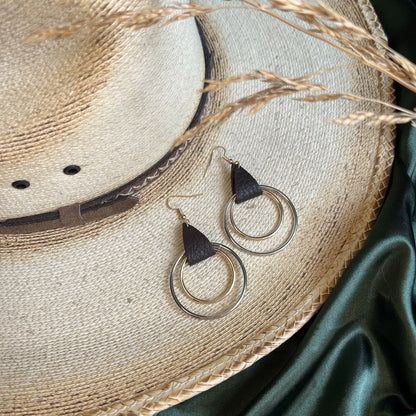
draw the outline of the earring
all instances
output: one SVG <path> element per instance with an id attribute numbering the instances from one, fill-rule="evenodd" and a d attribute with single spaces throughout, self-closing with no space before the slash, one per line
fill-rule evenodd
<path id="1" fill-rule="evenodd" d="M 176 304 L 186 313 L 197 318 L 209 320 L 223 317 L 235 309 L 241 302 L 245 294 L 247 286 L 247 274 L 243 263 L 239 256 L 230 248 L 219 243 L 210 242 L 205 235 L 190 224 L 188 219 L 179 207 L 172 206 L 170 202 L 172 198 L 190 198 L 202 195 L 178 195 L 170 196 L 166 201 L 167 208 L 177 211 L 182 224 L 182 231 L 184 251 L 177 259 L 172 267 L 169 279 L 170 292 Z M 225 263 L 229 272 L 228 281 L 224 288 L 218 292 L 218 286 L 214 296 L 208 297 L 195 294 L 195 288 L 199 284 L 187 286 L 184 275 L 185 265 L 193 266 L 202 262 L 215 255 L 219 256 Z M 204 269 L 204 276 L 208 275 Z"/>
<path id="2" fill-rule="evenodd" d="M 235 246 L 248 253 L 261 256 L 271 255 L 281 251 L 292 241 L 296 233 L 298 225 L 298 218 L 296 210 L 290 199 L 281 191 L 273 187 L 265 185 L 259 185 L 252 175 L 239 165 L 240 163 L 227 157 L 225 148 L 221 146 L 217 146 L 213 150 L 211 157 L 216 149 L 222 150 L 222 159 L 231 165 L 231 182 L 233 195 L 228 201 L 224 211 L 223 224 L 226 235 Z M 238 227 L 235 220 L 234 211 L 235 204 L 239 204 L 262 195 L 268 197 L 275 206 L 277 213 L 277 220 L 271 230 L 264 234 L 254 236 L 245 232 Z M 242 245 L 236 238 L 237 234 L 241 239 L 259 241 L 268 239 L 276 234 L 281 228 L 284 217 L 284 210 L 283 205 L 290 211 L 291 223 L 284 240 L 271 250 L 265 251 L 254 251 Z"/>

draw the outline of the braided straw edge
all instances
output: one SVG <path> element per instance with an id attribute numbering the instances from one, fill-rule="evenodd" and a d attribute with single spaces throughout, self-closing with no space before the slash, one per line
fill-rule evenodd
<path id="1" fill-rule="evenodd" d="M 322 284 L 299 305 L 275 325 L 271 326 L 246 343 L 230 351 L 225 355 L 194 372 L 176 381 L 168 383 L 160 389 L 141 394 L 134 398 L 120 402 L 100 410 L 89 412 L 85 415 L 94 416 L 150 416 L 186 400 L 215 386 L 248 367 L 271 352 L 288 339 L 313 317 L 327 299 L 341 276 L 352 259 L 362 247 L 372 228 L 377 218 L 387 192 L 394 155 L 394 126 L 380 127 L 380 145 L 378 151 L 378 158 L 373 173 L 380 176 L 380 184 L 377 189 L 369 189 L 374 191 L 375 199 L 372 213 L 368 219 L 364 231 L 362 225 L 352 232 L 357 238 L 352 240 L 339 254 L 339 259 L 328 272 L 328 280 Z M 357 0 L 369 28 L 376 37 L 385 38 L 383 30 L 373 7 L 368 0 Z M 392 81 L 379 73 L 379 83 L 381 91 L 386 91 L 386 95 L 390 101 L 394 101 L 395 95 Z"/>

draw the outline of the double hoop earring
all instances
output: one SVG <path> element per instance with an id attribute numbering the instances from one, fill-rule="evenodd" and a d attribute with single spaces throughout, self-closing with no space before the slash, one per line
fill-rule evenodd
<path id="1" fill-rule="evenodd" d="M 189 198 L 199 196 L 202 194 L 196 195 L 178 195 L 172 196 L 167 199 L 166 204 L 169 209 L 176 210 L 182 223 L 182 232 L 184 251 L 173 264 L 169 278 L 169 286 L 172 297 L 178 307 L 191 316 L 202 319 L 209 320 L 220 318 L 228 314 L 236 308 L 242 301 L 246 291 L 247 285 L 247 277 L 246 270 L 242 261 L 238 255 L 230 248 L 219 243 L 210 242 L 208 238 L 201 232 L 190 224 L 188 219 L 180 208 L 172 206 L 170 202 L 172 198 Z M 193 266 L 206 260 L 214 255 L 218 255 L 226 264 L 226 265 L 232 277 L 228 276 L 228 281 L 224 288 L 218 293 L 213 296 L 208 297 L 195 293 L 193 288 L 190 288 L 185 281 L 184 273 L 186 265 Z M 207 312 L 202 312 L 203 307 L 207 308 Z"/>
<path id="2" fill-rule="evenodd" d="M 298 225 L 298 218 L 296 210 L 291 200 L 281 191 L 271 186 L 265 185 L 259 185 L 252 175 L 239 165 L 240 163 L 227 157 L 225 148 L 221 146 L 217 146 L 212 150 L 211 159 L 214 151 L 218 149 L 222 151 L 221 158 L 231 165 L 231 182 L 233 194 L 227 202 L 224 210 L 223 219 L 223 224 L 225 232 L 230 241 L 237 247 L 245 252 L 260 256 L 265 256 L 277 253 L 283 250 L 293 239 L 296 233 Z M 257 198 L 262 195 L 268 197 L 274 205 L 277 213 L 277 219 L 272 229 L 265 233 L 260 235 L 252 235 L 244 231 L 236 224 L 234 212 L 235 205 Z M 285 206 L 290 213 L 290 226 L 284 239 L 272 249 L 264 251 L 255 251 L 248 248 L 236 239 L 237 234 L 243 240 L 259 241 L 266 240 L 276 235 L 281 228 L 284 217 Z"/>

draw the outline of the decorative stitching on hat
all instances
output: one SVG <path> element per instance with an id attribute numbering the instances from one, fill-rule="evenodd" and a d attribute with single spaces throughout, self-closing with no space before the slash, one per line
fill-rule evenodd
<path id="1" fill-rule="evenodd" d="M 324 284 L 316 288 L 313 294 L 309 295 L 285 316 L 266 329 L 222 356 L 217 361 L 211 362 L 206 366 L 186 375 L 182 379 L 167 383 L 145 393 L 137 393 L 136 397 L 111 404 L 106 410 L 94 410 L 93 414 L 108 415 L 149 415 L 157 412 L 210 388 L 249 366 L 263 356 L 270 352 L 288 338 L 310 319 L 326 299 L 349 261 L 361 246 L 367 235 L 382 203 L 389 179 L 391 160 L 393 154 L 391 142 L 391 128 L 386 128 L 386 135 L 380 134 L 379 141 L 378 155 L 380 164 L 376 164 L 373 174 L 378 175 L 380 179 L 375 190 L 369 190 L 369 193 L 374 192 L 375 199 L 370 207 L 371 211 L 363 220 L 360 227 L 352 231 L 353 236 L 346 247 L 341 250 L 337 262 L 328 270 L 327 279 L 323 279 Z M 380 90 L 386 89 L 386 80 L 380 76 Z M 362 224 L 368 225 L 363 229 Z M 130 380 L 134 380 L 133 374 Z M 355 235 L 356 243 L 353 241 Z M 387 89 L 390 94 L 391 89 Z M 116 400 L 113 396 L 112 400 Z"/>
<path id="2" fill-rule="evenodd" d="M 168 158 L 165 164 L 159 167 L 151 174 L 142 179 L 135 184 L 131 186 L 126 190 L 120 192 L 110 198 L 106 199 L 101 202 L 103 204 L 114 200 L 121 196 L 133 196 L 137 192 L 152 182 L 156 179 L 172 165 L 181 155 L 188 146 L 193 139 L 191 138 L 186 141 L 173 152 L 172 156 Z"/>
<path id="3" fill-rule="evenodd" d="M 340 260 L 328 270 L 328 276 L 333 273 L 333 278 L 327 281 L 294 310 L 282 319 L 280 324 L 271 326 L 260 334 L 256 338 L 228 353 L 216 361 L 177 381 L 169 383 L 160 389 L 141 394 L 135 398 L 118 403 L 104 409 L 92 412 L 90 416 L 150 416 L 167 408 L 184 401 L 215 386 L 248 367 L 274 350 L 301 328 L 320 308 L 330 294 L 349 263 L 361 248 L 368 236 L 382 206 L 389 182 L 392 163 L 394 156 L 394 125 L 379 128 L 386 133 L 380 134 L 379 157 L 378 161 L 386 161 L 382 168 L 378 162 L 373 170 L 384 169 L 379 172 L 380 182 L 372 213 L 369 217 L 365 229 L 359 228 L 355 230 L 356 240 L 355 248 L 351 244 L 343 249 L 340 254 L 348 252 L 347 256 L 340 255 Z M 367 0 L 359 0 L 359 5 L 367 22 L 373 24 L 378 21 L 373 8 Z M 379 83 L 386 91 L 386 96 L 394 100 L 394 88 L 391 82 L 378 72 Z M 369 26 L 379 37 L 385 37 L 380 25 Z"/>

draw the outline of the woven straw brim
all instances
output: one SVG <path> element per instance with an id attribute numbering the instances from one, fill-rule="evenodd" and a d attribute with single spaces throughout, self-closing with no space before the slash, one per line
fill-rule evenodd
<path id="1" fill-rule="evenodd" d="M 365 126 L 338 126 L 326 120 L 357 111 L 378 111 L 378 106 L 340 100 L 314 104 L 282 99 L 273 101 L 255 115 L 238 114 L 220 128 L 213 129 L 188 143 L 180 159 L 139 192 L 140 204 L 129 212 L 81 227 L 24 235 L 4 235 L 0 236 L 1 268 L 1 373 L 0 414 L 27 415 L 87 414 L 106 415 L 149 415 L 182 401 L 219 383 L 263 357 L 291 336 L 320 308 L 352 258 L 361 247 L 378 215 L 387 188 L 393 156 L 393 134 L 390 128 Z M 168 281 L 171 266 L 182 251 L 180 225 L 174 212 L 167 209 L 165 203 L 168 195 L 204 192 L 202 197 L 177 201 L 191 222 L 212 240 L 227 245 L 221 219 L 224 206 L 231 195 L 229 166 L 219 159 L 214 159 L 207 176 L 203 177 L 213 146 L 221 145 L 263 184 L 276 187 L 289 196 L 299 213 L 299 228 L 293 242 L 282 252 L 270 257 L 255 257 L 237 250 L 247 269 L 248 285 L 246 297 L 235 311 L 219 320 L 203 321 L 187 315 L 176 306 L 170 295 Z M 343 67 L 319 77 L 319 81 L 332 88 L 388 101 L 392 100 L 391 82 L 371 69 L 355 64 L 349 57 L 270 18 L 248 10 L 223 10 L 201 18 L 201 24 L 214 57 L 214 77 L 220 78 L 265 68 L 287 76 L 297 76 L 335 66 Z M 384 35 L 368 1 L 333 1 L 329 4 L 379 37 Z M 254 91 L 259 85 L 239 84 L 210 96 L 205 113 L 210 114 L 224 104 Z M 212 287 L 223 285 L 221 266 L 212 261 L 206 271 L 202 263 L 200 270 L 210 276 Z M 261 214 L 271 208 L 264 204 L 251 204 L 244 212 Z M 243 228 L 255 230 L 268 222 L 257 223 L 239 216 Z"/>

